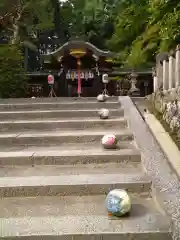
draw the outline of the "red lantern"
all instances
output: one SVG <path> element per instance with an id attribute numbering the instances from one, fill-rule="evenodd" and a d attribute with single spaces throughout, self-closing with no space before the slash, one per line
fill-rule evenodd
<path id="1" fill-rule="evenodd" d="M 53 85 L 54 83 L 54 76 L 52 75 L 48 75 L 48 83 L 49 85 Z"/>

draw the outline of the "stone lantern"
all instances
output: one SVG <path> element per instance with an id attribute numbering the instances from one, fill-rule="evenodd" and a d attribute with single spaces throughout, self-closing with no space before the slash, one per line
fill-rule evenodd
<path id="1" fill-rule="evenodd" d="M 131 80 L 130 79 L 131 85 L 131 87 L 129 91 L 129 94 L 132 96 L 140 96 L 140 91 L 136 86 L 138 74 L 137 75 L 134 71 L 130 74 Z"/>

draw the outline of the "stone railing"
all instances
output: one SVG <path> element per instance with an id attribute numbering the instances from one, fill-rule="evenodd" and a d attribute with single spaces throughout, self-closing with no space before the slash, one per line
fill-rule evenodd
<path id="1" fill-rule="evenodd" d="M 154 88 L 154 92 L 151 96 L 152 103 L 154 107 L 161 115 L 163 119 L 169 126 L 172 131 L 178 133 L 180 138 L 180 45 L 178 45 L 175 50 L 168 52 L 158 54 L 156 58 L 156 66 L 153 72 Z"/>
<path id="2" fill-rule="evenodd" d="M 163 93 L 168 96 L 168 95 L 172 95 L 175 97 L 180 95 L 180 46 L 179 44 L 175 50 L 168 53 L 161 53 L 157 55 L 156 60 L 156 67 L 153 72 L 154 86 L 154 92 L 156 92 L 160 89 L 163 90 Z"/>

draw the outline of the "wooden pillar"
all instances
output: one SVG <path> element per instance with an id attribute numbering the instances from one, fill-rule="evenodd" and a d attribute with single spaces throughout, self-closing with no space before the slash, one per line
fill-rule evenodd
<path id="1" fill-rule="evenodd" d="M 81 81 L 81 63 L 80 58 L 77 58 L 77 65 L 78 79 L 78 86 L 77 91 L 78 97 L 80 97 L 82 92 Z"/>

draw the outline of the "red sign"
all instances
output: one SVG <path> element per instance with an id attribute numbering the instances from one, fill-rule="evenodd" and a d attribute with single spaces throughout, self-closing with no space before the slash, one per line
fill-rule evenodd
<path id="1" fill-rule="evenodd" d="M 48 84 L 53 85 L 54 83 L 54 76 L 52 75 L 48 75 Z"/>

